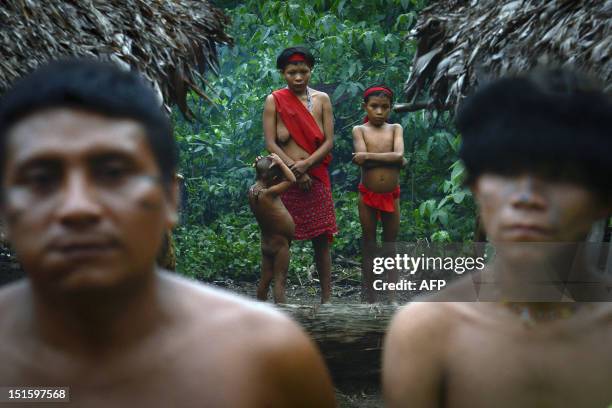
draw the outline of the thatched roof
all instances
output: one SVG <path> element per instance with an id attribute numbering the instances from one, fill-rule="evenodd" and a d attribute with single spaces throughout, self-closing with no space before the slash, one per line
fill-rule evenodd
<path id="1" fill-rule="evenodd" d="M 511 73 L 521 72 L 540 65 L 569 66 L 591 73 L 605 82 L 607 92 L 612 92 L 612 0 L 503 0 L 449 0 L 436 2 L 422 11 L 411 36 L 417 40 L 417 50 L 411 72 L 405 86 L 407 103 L 396 106 L 397 111 L 410 111 L 422 109 L 453 110 L 464 96 L 479 83 Z"/>
<path id="2" fill-rule="evenodd" d="M 126 67 L 133 67 L 145 74 L 160 90 L 166 104 L 176 103 L 183 112 L 189 115 L 186 103 L 186 94 L 191 89 L 206 97 L 197 84 L 207 68 L 216 71 L 217 63 L 216 45 L 232 43 L 232 39 L 223 31 L 230 22 L 220 10 L 203 0 L 168 0 L 160 1 L 138 0 L 53 0 L 49 1 L 27 0 L 3 0 L 0 5 L 0 93 L 16 78 L 28 73 L 42 62 L 67 56 L 90 56 L 112 60 Z"/>

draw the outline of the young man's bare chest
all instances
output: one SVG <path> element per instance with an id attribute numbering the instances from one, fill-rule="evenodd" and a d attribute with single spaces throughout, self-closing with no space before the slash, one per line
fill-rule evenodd
<path id="1" fill-rule="evenodd" d="M 495 322 L 489 319 L 477 320 L 459 326 L 448 340 L 444 377 L 445 399 L 450 407 L 505 407 L 528 406 L 547 407 L 578 406 L 582 407 L 608 406 L 612 401 L 612 325 L 604 319 L 578 322 L 564 327 L 563 323 L 528 327 L 518 317 L 512 321 Z"/>
<path id="2" fill-rule="evenodd" d="M 220 344 L 203 343 L 176 333 L 174 342 L 153 342 L 119 352 L 81 357 L 72 357 L 56 350 L 46 348 L 5 344 L 0 347 L 0 358 L 3 362 L 0 372 L 0 384 L 4 386 L 66 386 L 70 388 L 71 401 L 79 406 L 96 407 L 132 407 L 137 406 L 158 407 L 179 406 L 183 407 L 216 406 L 246 406 L 240 393 L 235 393 L 236 389 L 250 390 L 253 377 L 236 355 Z"/>

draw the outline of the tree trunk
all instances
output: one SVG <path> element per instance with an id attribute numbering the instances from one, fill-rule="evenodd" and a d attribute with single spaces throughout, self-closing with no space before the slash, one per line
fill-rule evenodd
<path id="1" fill-rule="evenodd" d="M 320 348 L 336 384 L 344 382 L 364 382 L 377 384 L 380 380 L 380 373 L 381 353 L 384 335 L 390 320 L 397 307 L 389 305 L 345 304 L 326 304 L 313 306 L 299 305 L 279 305 L 278 307 L 296 319 L 317 343 Z"/>

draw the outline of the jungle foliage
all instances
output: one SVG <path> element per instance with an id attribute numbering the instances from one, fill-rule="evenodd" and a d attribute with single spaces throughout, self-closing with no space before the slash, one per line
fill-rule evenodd
<path id="1" fill-rule="evenodd" d="M 339 231 L 333 245 L 332 259 L 359 259 L 359 241 L 361 233 L 357 211 L 357 186 L 360 169 L 351 163 L 352 143 L 351 128 L 363 120 L 361 93 L 367 86 L 384 83 L 392 88 L 397 98 L 401 98 L 403 84 L 415 53 L 415 43 L 405 39 L 425 2 L 421 0 L 374 0 L 359 2 L 340 0 L 263 1 L 252 0 L 245 2 L 216 2 L 233 21 L 229 31 L 235 40 L 234 47 L 220 49 L 220 75 L 207 77 L 207 95 L 213 95 L 211 102 L 191 94 L 190 107 L 198 119 L 188 122 L 176 111 L 174 115 L 177 139 L 181 149 L 180 170 L 186 180 L 181 226 L 176 231 L 178 268 L 181 273 L 207 280 L 227 278 L 256 279 L 259 273 L 259 230 L 249 209 L 245 192 L 255 179 L 251 163 L 257 155 L 265 152 L 262 129 L 262 113 L 264 98 L 272 91 L 285 85 L 275 66 L 276 56 L 284 47 L 301 44 L 310 47 L 317 61 L 311 82 L 312 87 L 329 93 L 333 104 L 335 120 L 334 160 L 330 166 Z M 422 111 L 390 118 L 403 125 L 408 163 L 401 180 L 401 232 L 398 240 L 464 241 L 471 238 L 474 228 L 474 207 L 470 195 L 462 185 L 463 166 L 456 160 L 460 138 L 452 128 L 449 114 Z M 312 257 L 309 243 L 293 242 L 290 277 L 300 279 L 311 271 Z"/>

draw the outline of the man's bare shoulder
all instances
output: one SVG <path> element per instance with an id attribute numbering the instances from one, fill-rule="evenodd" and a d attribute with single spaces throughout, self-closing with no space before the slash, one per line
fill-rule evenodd
<path id="1" fill-rule="evenodd" d="M 29 295 L 29 284 L 27 279 L 21 279 L 19 280 L 0 287 L 0 335 L 6 342 L 6 335 L 14 331 L 14 323 L 19 320 L 18 314 L 22 309 L 22 305 L 24 301 Z"/>
<path id="2" fill-rule="evenodd" d="M 412 335 L 417 332 L 419 333 L 438 336 L 447 334 L 456 323 L 461 315 L 465 313 L 460 303 L 446 302 L 413 302 L 400 308 L 393 318 L 391 324 L 389 331 L 398 334 L 408 334 Z"/>
<path id="3" fill-rule="evenodd" d="M 414 302 L 401 308 L 393 318 L 385 339 L 383 351 L 383 388 L 386 400 L 389 406 L 405 406 L 406 401 L 412 401 L 415 406 L 432 406 L 432 402 L 437 401 L 437 394 L 445 366 L 445 362 L 452 344 L 452 336 L 457 320 L 461 318 L 462 314 L 461 306 L 453 303 L 419 302 Z"/>
<path id="4" fill-rule="evenodd" d="M 267 399 L 278 401 L 269 406 L 298 406 L 293 399 L 297 398 L 315 401 L 311 406 L 333 406 L 333 395 L 330 380 L 322 359 L 313 343 L 298 325 L 289 318 L 269 305 L 180 277 L 163 274 L 163 279 L 180 292 L 185 303 L 181 308 L 189 317 L 185 330 L 192 328 L 191 356 L 198 356 L 205 361 L 207 367 L 215 366 L 207 359 L 212 352 L 219 366 L 218 371 L 232 372 L 233 377 L 258 378 L 258 389 L 264 390 Z"/>
<path id="5" fill-rule="evenodd" d="M 226 334 L 232 337 L 246 335 L 250 343 L 256 340 L 258 333 L 262 333 L 266 339 L 281 334 L 292 336 L 301 336 L 302 332 L 295 323 L 281 312 L 262 302 L 256 301 L 220 288 L 217 288 L 172 274 L 161 273 L 162 280 L 171 287 L 173 292 L 180 296 L 181 309 L 185 314 L 185 318 L 205 330 L 213 330 L 220 329 L 222 334 Z"/>
<path id="6" fill-rule="evenodd" d="M 22 279 L 0 287 L 0 319 L 4 314 L 4 312 L 10 311 L 10 307 L 20 303 L 20 300 L 24 298 L 25 294 L 28 292 L 29 288 L 27 279 Z"/>

